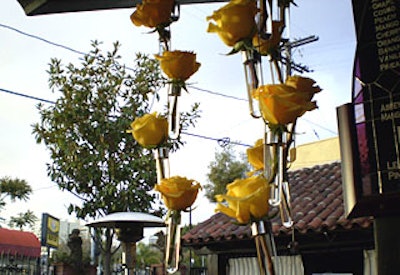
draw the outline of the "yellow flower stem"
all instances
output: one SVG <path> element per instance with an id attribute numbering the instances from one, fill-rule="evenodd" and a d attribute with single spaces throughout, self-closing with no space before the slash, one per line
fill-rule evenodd
<path id="1" fill-rule="evenodd" d="M 281 5 L 279 8 L 280 16 L 280 21 L 284 23 L 285 25 L 286 20 L 285 22 L 286 18 L 286 9 L 285 5 Z"/>
<path id="2" fill-rule="evenodd" d="M 170 167 L 169 164 L 169 152 L 168 148 L 160 147 L 153 149 L 153 152 L 156 163 L 157 181 L 159 183 L 160 183 L 162 179 L 170 177 L 169 176 Z"/>
<path id="3" fill-rule="evenodd" d="M 169 137 L 172 139 L 178 139 L 180 134 L 180 117 L 178 109 L 178 99 L 181 93 L 181 85 L 177 83 L 171 83 L 170 86 L 171 91 L 168 96 L 169 97 L 168 102 L 169 115 L 168 117 L 169 133 Z"/>
<path id="4" fill-rule="evenodd" d="M 170 210 L 166 221 L 167 225 L 166 245 L 165 252 L 165 262 L 167 273 L 171 274 L 175 273 L 179 268 L 180 255 L 181 245 L 181 211 L 174 210 Z"/>
<path id="5" fill-rule="evenodd" d="M 264 259 L 262 256 L 262 247 L 260 241 L 260 237 L 262 236 L 256 236 L 255 239 L 256 249 L 257 253 L 257 257 L 259 268 L 260 274 L 262 275 L 267 274 L 266 271 L 266 269 Z"/>
<path id="6" fill-rule="evenodd" d="M 272 259 L 271 255 L 269 252 L 267 245 L 265 236 L 259 236 L 259 242 L 261 243 L 261 247 L 265 256 L 267 262 L 267 266 L 268 272 L 267 274 L 271 275 L 275 275 L 274 265 Z"/>
<path id="7" fill-rule="evenodd" d="M 259 77 L 256 68 L 256 63 L 260 61 L 259 60 L 256 55 L 255 51 L 251 49 L 252 50 L 245 50 L 244 53 L 244 64 L 246 71 L 248 74 L 249 79 L 247 80 L 251 87 L 251 89 L 257 89 L 259 85 Z"/>
<path id="8" fill-rule="evenodd" d="M 160 54 L 161 56 L 164 51 L 169 51 L 170 47 L 169 45 L 170 43 L 170 37 L 171 35 L 170 30 L 166 29 L 168 28 L 164 26 L 160 26 L 156 28 L 156 29 L 159 35 L 160 49 Z"/>
<path id="9" fill-rule="evenodd" d="M 272 159 L 270 163 L 266 165 L 271 165 L 272 167 L 273 168 L 269 169 L 270 173 L 266 173 L 267 182 L 271 184 L 273 183 L 276 177 L 278 165 L 278 162 L 276 157 L 278 153 L 278 147 L 280 147 L 276 144 L 272 144 L 270 145 L 266 145 L 272 148 Z"/>
<path id="10" fill-rule="evenodd" d="M 283 75 L 282 74 L 281 70 L 279 66 L 278 59 L 277 61 L 274 57 L 271 62 L 272 62 L 276 71 L 279 82 L 280 83 L 284 83 Z"/>
<path id="11" fill-rule="evenodd" d="M 266 0 L 260 0 L 260 19 L 258 28 L 260 33 L 262 34 L 266 32 L 266 24 L 268 17 L 267 9 L 266 4 Z"/>
<path id="12" fill-rule="evenodd" d="M 289 153 L 290 146 L 292 145 L 292 144 L 294 140 L 293 135 L 294 135 L 297 122 L 297 118 L 290 126 L 290 129 L 288 129 L 287 134 L 286 144 L 285 149 L 285 157 L 286 161 Z"/>

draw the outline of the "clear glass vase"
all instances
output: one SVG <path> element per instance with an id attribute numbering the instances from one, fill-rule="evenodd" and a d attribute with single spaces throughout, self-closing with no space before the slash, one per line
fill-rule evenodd
<path id="1" fill-rule="evenodd" d="M 291 213 L 291 206 L 290 202 L 291 198 L 290 194 L 289 183 L 285 180 L 282 185 L 282 201 L 280 207 L 280 212 L 282 224 L 287 228 L 291 228 L 294 224 Z"/>
<path id="2" fill-rule="evenodd" d="M 280 131 L 273 131 L 266 126 L 265 140 L 264 145 L 264 174 L 271 184 L 271 193 L 270 197 L 269 202 L 271 206 L 278 206 L 281 204 L 282 192 L 282 188 L 284 180 L 286 165 L 286 160 L 284 155 L 285 145 L 285 135 Z"/>
<path id="3" fill-rule="evenodd" d="M 167 226 L 166 242 L 165 253 L 165 263 L 166 271 L 170 274 L 177 272 L 179 268 L 180 255 L 181 249 L 181 215 L 180 211 L 171 210 L 166 222 Z"/>
<path id="4" fill-rule="evenodd" d="M 289 228 L 293 225 L 293 221 L 291 215 L 290 194 L 289 185 L 286 178 L 287 160 L 286 154 L 287 150 L 286 133 L 280 130 L 276 131 L 272 130 L 266 124 L 265 128 L 264 149 L 264 175 L 268 180 L 271 185 L 271 190 L 270 197 L 268 201 L 269 204 L 274 207 L 279 207 L 281 220 L 284 226 Z"/>
<path id="5" fill-rule="evenodd" d="M 253 50 L 243 50 L 242 53 L 242 57 L 244 68 L 246 84 L 249 106 L 249 110 L 252 117 L 257 118 L 261 117 L 260 110 L 259 112 L 258 104 L 257 100 L 253 96 L 254 91 L 261 85 L 262 81 L 261 59 L 261 55 L 257 51 Z"/>

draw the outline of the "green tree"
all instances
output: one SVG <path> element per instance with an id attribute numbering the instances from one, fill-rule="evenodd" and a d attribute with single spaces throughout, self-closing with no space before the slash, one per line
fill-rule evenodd
<path id="1" fill-rule="evenodd" d="M 6 206 L 6 199 L 9 198 L 11 202 L 16 202 L 14 201 L 19 200 L 28 201 L 29 197 L 32 192 L 31 186 L 24 180 L 16 178 L 4 177 L 0 179 L 0 210 Z M 19 213 L 18 216 L 11 216 L 8 226 L 12 227 L 16 227 L 22 230 L 26 226 L 34 227 L 37 218 L 31 210 L 26 211 L 28 212 L 23 213 Z"/>
<path id="2" fill-rule="evenodd" d="M 232 147 L 228 146 L 221 151 L 215 151 L 215 160 L 211 162 L 209 166 L 209 173 L 207 173 L 207 177 L 209 182 L 210 183 L 203 186 L 205 190 L 205 195 L 211 202 L 215 202 L 215 195 L 220 194 L 226 193 L 226 185 L 232 182 L 236 179 L 240 178 L 244 178 L 249 170 L 249 164 L 245 159 L 243 155 L 239 156 L 233 151 Z"/>
<path id="3" fill-rule="evenodd" d="M 156 196 L 149 193 L 156 182 L 156 171 L 152 152 L 141 147 L 126 131 L 134 119 L 148 112 L 153 94 L 165 85 L 166 80 L 162 77 L 158 62 L 142 54 L 137 54 L 132 71 L 128 71 L 125 67 L 118 64 L 120 57 L 118 51 L 120 44 L 116 42 L 112 51 L 103 54 L 100 48 L 100 43 L 93 41 L 92 45 L 93 49 L 83 57 L 80 67 L 70 64 L 64 67 L 59 59 L 52 59 L 49 66 L 49 85 L 52 90 L 61 94 L 55 104 L 47 107 L 42 104 L 38 105 L 41 121 L 33 125 L 33 132 L 38 143 L 43 142 L 50 152 L 52 162 L 47 165 L 48 176 L 63 190 L 67 190 L 82 200 L 80 204 L 70 203 L 68 213 L 75 213 L 79 219 L 95 218 L 115 212 L 124 211 L 150 212 Z M 105 237 L 102 247 L 104 263 L 104 274 L 111 274 L 110 267 L 112 252 L 112 242 L 115 231 L 106 228 L 101 235 Z M 197 105 L 193 108 L 193 112 L 183 116 L 183 124 L 190 126 L 197 117 Z M 176 143 L 181 144 L 180 139 Z"/>
<path id="4" fill-rule="evenodd" d="M 20 229 L 22 232 L 22 229 L 26 226 L 30 226 L 28 227 L 33 228 L 35 224 L 38 219 L 31 210 L 29 210 L 24 213 L 18 213 L 18 216 L 13 216 L 10 218 L 9 225 L 12 228 L 16 227 Z"/>
<path id="5" fill-rule="evenodd" d="M 144 269 L 144 268 L 152 265 L 153 264 L 159 264 L 163 262 L 163 252 L 158 249 L 157 248 L 150 245 L 146 245 L 145 243 L 140 242 L 137 244 L 136 251 L 136 265 L 140 268 Z"/>
<path id="6" fill-rule="evenodd" d="M 18 199 L 19 200 L 27 201 L 29 198 L 29 196 L 32 192 L 31 186 L 24 180 L 19 179 L 17 178 L 13 179 L 9 177 L 2 177 L 4 178 L 0 178 L 0 210 L 5 207 L 6 203 L 6 198 L 8 198 L 13 202 L 14 202 Z"/>

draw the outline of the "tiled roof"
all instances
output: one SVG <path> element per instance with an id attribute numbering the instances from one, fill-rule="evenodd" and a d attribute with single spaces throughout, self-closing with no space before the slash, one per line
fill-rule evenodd
<path id="1" fill-rule="evenodd" d="M 332 231 L 338 229 L 342 229 L 346 230 L 360 228 L 367 228 L 371 227 L 373 221 L 372 217 L 366 217 L 350 219 L 345 218 L 342 193 L 341 174 L 341 166 L 339 162 L 327 164 L 321 165 L 289 172 L 288 176 L 291 192 L 292 216 L 293 216 L 295 232 L 302 234 L 313 232 Z M 183 236 L 183 240 L 184 244 L 202 244 L 223 241 L 246 239 L 251 238 L 250 226 L 241 226 L 236 224 L 234 219 L 230 218 L 223 214 L 217 213 L 207 220 L 194 227 L 193 229 Z M 275 236 L 286 235 L 291 234 L 291 230 L 283 226 L 279 218 L 272 219 L 272 228 Z"/>

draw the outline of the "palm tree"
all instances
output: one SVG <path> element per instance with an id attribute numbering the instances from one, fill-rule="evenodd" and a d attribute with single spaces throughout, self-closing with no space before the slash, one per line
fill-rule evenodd
<path id="1" fill-rule="evenodd" d="M 19 213 L 17 217 L 14 217 L 14 216 L 10 218 L 9 226 L 13 228 L 13 227 L 17 227 L 18 228 L 22 231 L 23 227 L 27 226 L 29 225 L 32 229 L 35 224 L 35 223 L 38 219 L 31 210 L 29 210 L 25 213 Z"/>
<path id="2" fill-rule="evenodd" d="M 4 178 L 0 178 L 0 209 L 4 207 L 6 205 L 5 200 L 8 196 L 13 203 L 16 199 L 25 201 L 29 199 L 29 196 L 32 192 L 31 186 L 24 180 L 18 179 L 17 178 L 13 179 L 9 177 L 2 177 Z"/>

